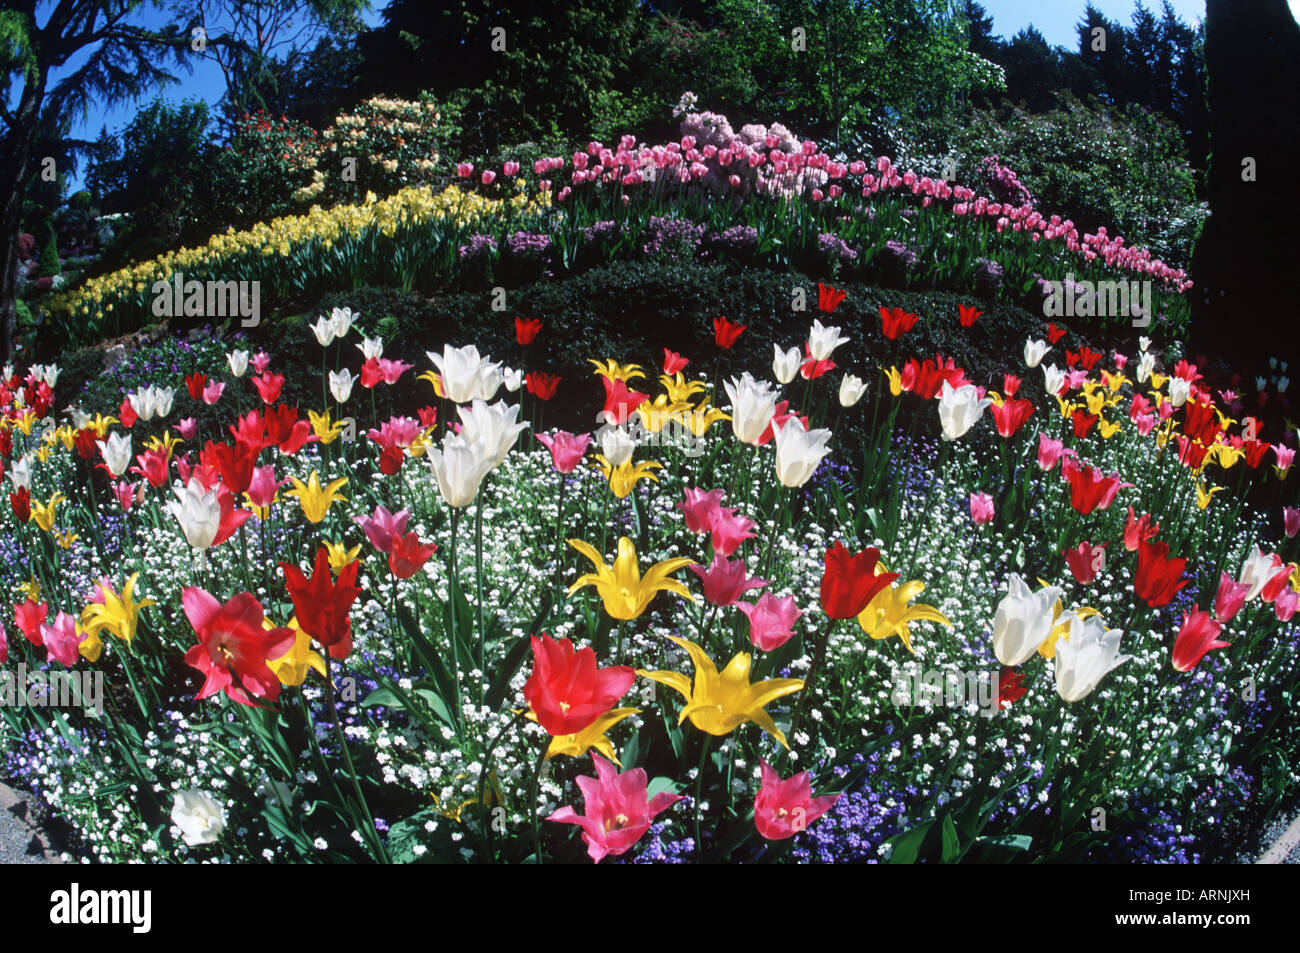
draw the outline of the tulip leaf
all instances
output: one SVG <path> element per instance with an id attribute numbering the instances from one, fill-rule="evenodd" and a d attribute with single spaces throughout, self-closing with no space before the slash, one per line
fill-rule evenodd
<path id="1" fill-rule="evenodd" d="M 553 594 L 548 592 L 543 599 L 541 608 L 525 630 L 525 635 L 510 648 L 485 697 L 485 704 L 492 709 L 498 708 L 504 700 L 509 689 L 510 682 L 528 655 L 531 645 L 529 634 L 541 631 L 542 623 L 553 607 Z"/>
<path id="2" fill-rule="evenodd" d="M 677 786 L 673 779 L 668 777 L 659 776 L 650 780 L 647 786 L 647 794 L 648 798 L 652 798 L 660 793 L 678 794 Z M 626 769 L 628 762 L 625 761 L 624 766 Z"/>
<path id="3" fill-rule="evenodd" d="M 1017 851 L 1027 851 L 1032 844 L 1032 837 L 1028 835 L 993 835 L 989 836 L 983 836 L 976 839 L 978 844 L 1006 848 Z"/>
<path id="4" fill-rule="evenodd" d="M 887 842 L 893 848 L 888 861 L 891 864 L 912 864 L 916 862 L 927 835 L 934 824 L 933 820 L 927 821 L 908 831 L 890 838 Z"/>
<path id="5" fill-rule="evenodd" d="M 945 814 L 941 826 L 941 863 L 947 864 L 955 862 L 961 855 L 960 842 L 953 819 L 951 814 Z"/>

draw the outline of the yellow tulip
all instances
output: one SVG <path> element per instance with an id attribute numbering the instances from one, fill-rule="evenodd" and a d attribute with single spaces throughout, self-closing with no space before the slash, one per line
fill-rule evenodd
<path id="1" fill-rule="evenodd" d="M 156 450 L 161 450 L 168 459 L 170 459 L 176 446 L 183 441 L 178 437 L 174 437 L 170 434 L 169 430 L 165 430 L 161 438 L 155 436 L 144 442 L 147 449 Z"/>
<path id="2" fill-rule="evenodd" d="M 931 621 L 940 623 L 951 628 L 953 624 L 936 608 L 921 604 L 913 606 L 908 604 L 925 588 L 925 583 L 917 579 L 885 588 L 877 593 L 857 618 L 863 631 L 873 639 L 879 640 L 898 635 L 909 653 L 914 653 L 910 640 L 909 622 L 917 621 Z M 887 571 L 883 564 L 877 564 L 876 576 Z"/>
<path id="3" fill-rule="evenodd" d="M 322 414 L 318 414 L 313 410 L 308 409 L 308 413 L 311 425 L 314 433 L 322 444 L 329 445 L 340 436 L 344 428 L 342 420 L 331 423 L 328 411 Z"/>
<path id="4" fill-rule="evenodd" d="M 134 601 L 134 588 L 139 575 L 138 571 L 127 578 L 120 594 L 116 594 L 102 582 L 99 587 L 105 601 L 89 603 L 83 610 L 80 621 L 85 631 L 96 634 L 106 630 L 129 644 L 136 634 L 139 618 L 139 609 L 156 604 L 154 600 L 147 598 L 138 601 Z"/>
<path id="5" fill-rule="evenodd" d="M 676 593 L 693 602 L 694 598 L 681 581 L 670 578 L 672 574 L 694 563 L 690 558 L 680 557 L 657 562 L 642 578 L 633 541 L 627 537 L 621 537 L 618 544 L 618 554 L 611 568 L 605 564 L 601 555 L 590 544 L 578 539 L 567 539 L 568 544 L 587 558 L 597 572 L 580 575 L 567 591 L 570 596 L 581 587 L 594 586 L 602 599 L 606 610 L 611 617 L 625 621 L 639 618 L 656 594 L 661 591 Z"/>
<path id="6" fill-rule="evenodd" d="M 660 376 L 660 381 L 666 392 L 668 400 L 673 403 L 687 404 L 694 395 L 704 393 L 707 389 L 701 381 L 687 381 L 680 371 L 674 377 L 666 374 Z"/>
<path id="7" fill-rule="evenodd" d="M 715 407 L 708 407 L 703 403 L 699 407 L 684 414 L 683 419 L 690 432 L 696 437 L 703 437 L 713 424 L 725 420 L 731 420 L 730 415 Z"/>
<path id="8" fill-rule="evenodd" d="M 614 725 L 633 714 L 639 714 L 641 709 L 631 708 L 617 708 L 607 712 L 581 731 L 574 734 L 552 737 L 545 755 L 546 760 L 562 755 L 577 758 L 583 755 L 592 748 L 615 764 L 622 767 L 607 733 Z M 526 716 L 529 720 L 536 722 L 536 715 L 530 710 Z"/>
<path id="9" fill-rule="evenodd" d="M 445 394 L 442 387 L 441 378 L 433 371 L 429 370 L 417 375 L 417 379 L 429 381 L 433 387 L 436 395 L 441 399 L 445 399 Z"/>
<path id="10" fill-rule="evenodd" d="M 19 584 L 18 588 L 30 601 L 39 603 L 41 600 L 41 589 L 40 584 L 36 577 L 32 575 L 27 582 Z"/>
<path id="11" fill-rule="evenodd" d="M 891 367 L 887 370 L 882 367 L 881 369 L 886 375 L 888 379 L 890 392 L 892 396 L 896 397 L 900 396 L 902 392 L 901 381 L 901 375 L 897 367 Z"/>
<path id="12" fill-rule="evenodd" d="M 331 570 L 337 576 L 345 567 L 353 562 L 360 556 L 361 545 L 354 546 L 350 549 L 346 548 L 346 544 L 342 542 L 322 542 L 326 549 Z"/>
<path id="13" fill-rule="evenodd" d="M 306 485 L 295 477 L 290 477 L 294 488 L 288 491 L 285 495 L 298 497 L 304 516 L 309 522 L 318 523 L 324 519 L 332 503 L 336 501 L 346 502 L 346 498 L 337 491 L 348 482 L 347 478 L 338 478 L 322 488 L 317 471 L 313 470 Z"/>
<path id="14" fill-rule="evenodd" d="M 324 678 L 328 678 L 324 658 L 311 649 L 312 639 L 308 634 L 302 631 L 295 615 L 286 626 L 296 632 L 295 640 L 289 651 L 278 659 L 268 659 L 267 664 L 281 684 L 289 687 L 301 685 L 305 680 L 308 669 L 314 669 Z M 267 629 L 274 628 L 269 621 L 264 619 L 263 627 Z"/>
<path id="15" fill-rule="evenodd" d="M 752 660 L 750 655 L 742 652 L 736 654 L 721 673 L 702 648 L 689 640 L 670 636 L 671 640 L 687 650 L 695 668 L 694 686 L 686 675 L 669 671 L 637 671 L 640 675 L 670 688 L 682 695 L 686 702 L 679 718 L 679 725 L 688 718 L 696 728 L 714 736 L 724 736 L 751 720 L 785 747 L 789 747 L 784 736 L 764 709 L 766 705 L 780 698 L 800 691 L 805 683 L 800 679 L 772 679 L 751 684 L 749 679 Z"/>
<path id="16" fill-rule="evenodd" d="M 648 479 L 657 482 L 658 478 L 651 470 L 662 468 L 662 464 L 652 461 L 644 461 L 636 464 L 629 460 L 614 468 L 602 454 L 596 454 L 595 460 L 607 480 L 614 495 L 620 499 L 627 497 L 632 491 L 636 483 L 642 479 Z"/>
<path id="17" fill-rule="evenodd" d="M 1110 439 L 1122 429 L 1122 419 L 1118 419 L 1112 422 L 1101 418 L 1098 423 L 1098 430 L 1103 439 Z"/>
<path id="18" fill-rule="evenodd" d="M 71 549 L 79 538 L 78 535 L 70 531 L 63 531 L 55 530 L 53 534 L 55 541 L 61 548 L 66 550 Z"/>
<path id="19" fill-rule="evenodd" d="M 1197 505 L 1200 510 L 1205 510 L 1209 505 L 1214 494 L 1223 491 L 1225 487 L 1219 486 L 1215 486 L 1208 489 L 1208 491 L 1203 483 L 1199 482 L 1196 485 L 1197 501 Z"/>
<path id="20" fill-rule="evenodd" d="M 612 381 L 617 380 L 629 381 L 635 378 L 644 378 L 645 376 L 640 366 L 635 364 L 621 365 L 613 359 L 608 359 L 602 362 L 594 359 L 587 359 L 597 368 L 594 374 L 603 376 Z"/>
<path id="21" fill-rule="evenodd" d="M 62 493 L 56 492 L 46 504 L 35 502 L 31 503 L 32 520 L 43 530 L 47 532 L 53 532 L 53 527 L 57 514 L 57 510 L 60 503 L 67 499 Z"/>

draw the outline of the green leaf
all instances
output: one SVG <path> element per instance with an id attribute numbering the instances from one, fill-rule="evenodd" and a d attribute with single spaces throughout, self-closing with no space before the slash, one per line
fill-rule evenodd
<path id="1" fill-rule="evenodd" d="M 941 826 L 941 863 L 952 863 L 957 860 L 960 855 L 960 842 L 953 819 L 951 814 L 945 814 Z"/>
<path id="2" fill-rule="evenodd" d="M 919 825 L 911 830 L 895 836 L 886 841 L 893 848 L 887 863 L 894 864 L 911 864 L 915 863 L 920 853 L 922 845 L 935 821 L 931 820 Z"/>

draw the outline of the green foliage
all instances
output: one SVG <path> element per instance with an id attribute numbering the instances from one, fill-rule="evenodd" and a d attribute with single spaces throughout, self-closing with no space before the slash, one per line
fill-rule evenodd
<path id="1" fill-rule="evenodd" d="M 42 277 L 59 275 L 61 271 L 56 236 L 51 232 L 45 244 L 41 255 L 38 275 Z"/>
<path id="2" fill-rule="evenodd" d="M 318 132 L 304 123 L 258 112 L 241 118 L 229 147 L 220 153 L 215 164 L 216 194 L 223 204 L 212 212 L 215 224 L 246 228 L 258 222 L 299 211 L 299 203 L 293 198 L 295 191 L 312 186 L 316 157 L 319 151 Z"/>

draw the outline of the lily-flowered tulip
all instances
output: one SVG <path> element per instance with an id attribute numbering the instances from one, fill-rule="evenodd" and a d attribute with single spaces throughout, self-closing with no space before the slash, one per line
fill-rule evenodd
<path id="1" fill-rule="evenodd" d="M 421 543 L 416 533 L 412 531 L 395 538 L 388 560 L 389 569 L 398 579 L 408 579 L 422 568 L 436 551 L 438 547 L 433 543 L 425 544 Z"/>
<path id="2" fill-rule="evenodd" d="M 101 579 L 96 588 L 95 598 L 83 610 L 80 620 L 83 630 L 97 636 L 103 631 L 107 631 L 129 644 L 136 634 L 140 608 L 156 605 L 154 600 L 147 598 L 138 601 L 134 601 L 134 588 L 139 575 L 138 571 L 127 578 L 120 593 L 114 593 L 106 581 Z"/>
<path id="3" fill-rule="evenodd" d="M 662 468 L 662 464 L 654 461 L 645 461 L 633 464 L 629 461 L 615 467 L 602 455 L 596 454 L 596 462 L 609 484 L 612 493 L 619 499 L 626 498 L 633 490 L 637 482 L 646 479 L 657 482 L 658 478 L 652 471 Z"/>
<path id="4" fill-rule="evenodd" d="M 333 502 L 345 502 L 346 498 L 338 491 L 349 482 L 347 477 L 339 477 L 322 488 L 317 471 L 312 470 L 305 485 L 297 477 L 290 477 L 294 489 L 287 491 L 286 495 L 296 497 L 299 501 L 304 516 L 310 523 L 320 523 L 326 516 Z"/>
<path id="5" fill-rule="evenodd" d="M 779 345 L 774 344 L 774 351 L 773 372 L 776 379 L 782 385 L 790 383 L 799 372 L 802 361 L 801 353 L 797 347 L 791 348 L 787 351 L 782 351 Z"/>
<path id="6" fill-rule="evenodd" d="M 1045 390 L 1049 395 L 1059 397 L 1066 386 L 1067 381 L 1065 372 L 1058 369 L 1055 364 L 1048 365 L 1043 368 L 1045 380 Z"/>
<path id="7" fill-rule="evenodd" d="M 1244 605 L 1247 595 L 1250 591 L 1251 585 L 1233 580 L 1228 573 L 1222 571 L 1220 584 L 1216 593 L 1214 608 L 1215 614 L 1220 621 L 1225 623 L 1231 621 Z"/>
<path id="8" fill-rule="evenodd" d="M 202 588 L 190 587 L 182 590 L 182 602 L 185 613 L 198 638 L 198 643 L 187 651 L 184 659 L 186 664 L 204 673 L 205 681 L 196 698 L 200 700 L 222 690 L 236 703 L 256 706 L 253 695 L 273 701 L 280 696 L 281 683 L 268 664 L 268 659 L 280 659 L 293 648 L 297 633 L 288 628 L 265 629 L 262 604 L 251 593 L 239 593 L 223 604 Z"/>
<path id="9" fill-rule="evenodd" d="M 1168 604 L 1177 592 L 1187 585 L 1188 580 L 1181 578 L 1188 561 L 1184 558 L 1169 558 L 1169 544 L 1160 541 L 1143 542 L 1138 545 L 1138 563 L 1134 579 L 1134 592 L 1152 608 L 1159 608 Z"/>
<path id="10" fill-rule="evenodd" d="M 336 337 L 335 331 L 336 329 L 330 318 L 324 316 L 320 316 L 314 325 L 309 325 L 318 343 L 323 347 L 328 346 Z"/>
<path id="11" fill-rule="evenodd" d="M 453 508 L 463 508 L 473 501 L 485 477 L 493 465 L 493 457 L 488 456 L 488 449 L 478 444 L 472 444 L 462 436 L 448 433 L 445 437 L 441 448 L 430 448 L 427 454 L 430 468 L 435 478 L 444 501 Z"/>
<path id="12" fill-rule="evenodd" d="M 332 578 L 328 552 L 323 546 L 317 550 L 312 576 L 308 578 L 297 566 L 287 563 L 279 563 L 284 574 L 286 588 L 294 605 L 295 615 L 301 630 L 327 649 L 334 659 L 344 659 L 350 654 L 352 646 L 350 618 L 350 609 L 361 590 L 356 584 L 360 563 L 354 562 L 343 568 L 336 581 Z"/>
<path id="13" fill-rule="evenodd" d="M 69 669 L 76 664 L 79 657 L 83 656 L 92 662 L 97 660 L 101 643 L 96 636 L 90 645 L 86 644 L 90 636 L 82 630 L 74 617 L 60 610 L 52 624 L 41 624 L 40 629 L 43 647 L 47 650 L 49 662 L 58 662 Z"/>
<path id="14" fill-rule="evenodd" d="M 815 319 L 807 341 L 808 356 L 819 362 L 828 360 L 835 349 L 848 342 L 849 338 L 841 336 L 839 327 L 832 326 L 828 327 L 822 325 L 819 319 Z"/>
<path id="15" fill-rule="evenodd" d="M 1053 662 L 1056 686 L 1060 697 L 1067 702 L 1076 702 L 1090 694 L 1105 675 L 1133 656 L 1119 655 L 1120 641 L 1124 632 L 1118 629 L 1107 630 L 1096 615 L 1081 620 L 1077 615 L 1071 620 L 1069 637 L 1058 642 Z"/>
<path id="16" fill-rule="evenodd" d="M 976 386 L 968 384 L 955 389 L 947 380 L 942 382 L 938 408 L 943 438 L 949 441 L 957 440 L 966 434 L 992 402 L 991 398 L 980 398 Z"/>
<path id="17" fill-rule="evenodd" d="M 820 587 L 820 600 L 823 610 L 829 619 L 847 619 L 859 616 L 879 592 L 897 581 L 899 574 L 884 572 L 877 564 L 881 556 L 878 549 L 870 547 L 857 554 L 851 554 L 841 541 L 837 541 L 825 552 L 823 576 Z"/>
<path id="18" fill-rule="evenodd" d="M 679 724 L 689 718 L 696 728 L 714 736 L 724 736 L 751 720 L 785 747 L 789 747 L 783 734 L 776 726 L 764 707 L 777 699 L 800 691 L 805 683 L 799 679 L 772 679 L 751 684 L 749 680 L 752 658 L 748 653 L 737 653 L 721 673 L 699 645 L 682 638 L 669 636 L 670 640 L 687 650 L 695 667 L 694 683 L 684 674 L 668 671 L 637 671 L 641 675 L 678 692 L 686 701 L 679 718 Z"/>
<path id="19" fill-rule="evenodd" d="M 995 515 L 995 506 L 992 498 L 987 492 L 972 492 L 969 497 L 969 508 L 972 521 L 977 525 L 982 525 L 992 521 Z"/>
<path id="20" fill-rule="evenodd" d="M 302 631 L 295 615 L 290 620 L 287 627 L 295 632 L 295 640 L 287 653 L 277 658 L 267 658 L 267 665 L 283 686 L 294 687 L 302 685 L 305 681 L 308 670 L 314 669 L 324 678 L 328 678 L 328 672 L 324 658 L 312 649 L 312 637 Z M 264 629 L 272 630 L 276 627 L 268 620 L 264 619 L 263 624 Z"/>
<path id="21" fill-rule="evenodd" d="M 1256 598 L 1275 574 L 1275 569 L 1277 564 L 1272 555 L 1265 555 L 1260 548 L 1256 545 L 1243 563 L 1239 578 L 1239 582 L 1248 587 L 1244 601 L 1250 601 Z"/>
<path id="22" fill-rule="evenodd" d="M 244 350 L 235 350 L 227 355 L 227 359 L 232 375 L 236 378 L 241 378 L 247 371 L 249 360 L 249 353 Z"/>
<path id="23" fill-rule="evenodd" d="M 193 475 L 187 484 L 173 483 L 173 490 L 178 500 L 167 503 L 167 509 L 177 521 L 189 545 L 198 552 L 220 544 L 230 537 L 253 513 L 248 510 L 235 508 L 232 491 L 224 484 L 218 484 L 211 488 L 206 487 L 199 477 Z"/>
<path id="24" fill-rule="evenodd" d="M 993 646 L 995 654 L 1001 664 L 1014 668 L 1028 660 L 1048 637 L 1054 625 L 1053 607 L 1062 594 L 1061 588 L 1050 586 L 1033 592 L 1019 575 L 1012 573 L 1008 579 L 1008 591 L 997 607 L 993 628 Z"/>
<path id="25" fill-rule="evenodd" d="M 747 570 L 743 559 L 727 560 L 719 553 L 715 553 L 713 560 L 707 570 L 695 563 L 687 567 L 701 579 L 706 600 L 714 605 L 725 606 L 734 604 L 746 591 L 765 587 L 769 584 L 768 580 L 747 577 Z"/>
<path id="26" fill-rule="evenodd" d="M 791 416 L 779 427 L 774 426 L 773 433 L 776 451 L 775 458 L 776 474 L 782 485 L 795 488 L 803 486 L 812 476 L 825 456 L 830 452 L 829 443 L 832 435 L 829 429 L 817 429 L 809 432 L 800 418 Z"/>
<path id="27" fill-rule="evenodd" d="M 551 452 L 554 469 L 564 474 L 572 473 L 580 463 L 592 441 L 591 435 L 585 434 L 578 436 L 566 431 L 557 431 L 554 435 L 536 434 L 536 439 L 544 445 Z"/>
<path id="28" fill-rule="evenodd" d="M 1192 611 L 1184 613 L 1183 620 L 1172 651 L 1172 660 L 1174 668 L 1182 673 L 1195 668 L 1208 652 L 1212 650 L 1229 647 L 1230 644 L 1218 639 L 1222 627 L 1210 614 L 1194 607 Z"/>
<path id="29" fill-rule="evenodd" d="M 1033 368 L 1038 366 L 1050 348 L 1046 341 L 1030 339 L 1026 341 L 1024 349 L 1024 358 L 1028 367 Z"/>
<path id="30" fill-rule="evenodd" d="M 1105 545 L 1096 545 L 1083 540 L 1076 548 L 1067 549 L 1064 553 L 1065 560 L 1076 582 L 1082 585 L 1086 585 L 1094 581 L 1104 566 Z"/>
<path id="31" fill-rule="evenodd" d="M 774 388 L 765 382 L 756 381 L 748 372 L 744 372 L 741 378 L 724 382 L 724 387 L 731 401 L 733 431 L 738 440 L 752 446 L 759 446 L 760 439 L 775 415 L 777 394 Z"/>
<path id="32" fill-rule="evenodd" d="M 648 796 L 646 772 L 640 767 L 618 774 L 612 764 L 593 752 L 597 778 L 579 777 L 576 782 L 583 793 L 585 814 L 579 815 L 571 806 L 565 805 L 547 817 L 548 821 L 577 824 L 583 831 L 582 837 L 592 861 L 597 863 L 607 855 L 618 856 L 627 852 L 648 829 L 653 818 L 683 797 L 662 791 L 652 798 Z"/>
<path id="33" fill-rule="evenodd" d="M 537 722 L 552 736 L 568 736 L 581 732 L 611 710 L 616 702 L 631 688 L 636 676 L 634 669 L 626 666 L 598 667 L 594 650 L 588 646 L 576 650 L 568 638 L 557 640 L 543 634 L 529 637 L 534 663 L 532 673 L 523 689 L 523 696 Z"/>
<path id="34" fill-rule="evenodd" d="M 39 601 L 39 592 L 35 598 L 29 593 L 24 602 L 14 605 L 15 623 L 29 642 L 38 647 L 42 646 L 42 636 L 41 629 L 48 617 L 49 605 L 45 602 Z"/>
<path id="35" fill-rule="evenodd" d="M 838 397 L 841 406 L 847 408 L 855 405 L 865 393 L 866 385 L 863 380 L 851 374 L 846 374 L 841 380 Z"/>
<path id="36" fill-rule="evenodd" d="M 925 583 L 919 580 L 912 580 L 898 585 L 889 586 L 880 590 L 857 618 L 862 629 L 871 639 L 880 640 L 897 635 L 909 653 L 914 653 L 910 640 L 910 622 L 933 621 L 952 628 L 952 622 L 934 607 L 922 604 L 911 605 L 911 601 L 925 589 Z M 886 567 L 882 564 L 878 567 L 880 572 L 884 572 Z"/>
<path id="37" fill-rule="evenodd" d="M 640 572 L 634 545 L 629 537 L 621 537 L 618 544 L 618 554 L 611 567 L 605 564 L 601 555 L 590 544 L 578 539 L 567 539 L 568 544 L 587 558 L 597 571 L 579 576 L 567 591 L 570 596 L 580 588 L 593 585 L 602 599 L 607 613 L 613 618 L 626 621 L 638 618 L 659 591 L 675 593 L 691 601 L 696 601 L 682 582 L 669 577 L 674 573 L 694 563 L 689 558 L 679 557 L 661 561 L 652 566 L 643 577 Z"/>
<path id="38" fill-rule="evenodd" d="M 637 440 L 623 427 L 605 425 L 599 430 L 597 434 L 602 450 L 602 454 L 611 466 L 617 467 L 627 463 L 631 458 L 637 446 Z"/>
<path id="39" fill-rule="evenodd" d="M 746 539 L 753 538 L 757 535 L 752 532 L 756 524 L 744 516 L 737 515 L 733 509 L 719 507 L 712 516 L 711 529 L 711 540 L 714 552 L 725 557 L 730 557 Z"/>
<path id="40" fill-rule="evenodd" d="M 330 393 L 339 404 L 346 403 L 352 392 L 353 386 L 357 379 L 348 369 L 337 372 L 332 371 L 328 372 L 328 381 Z"/>
<path id="41" fill-rule="evenodd" d="M 113 433 L 105 440 L 96 441 L 104 460 L 104 465 L 114 480 L 120 477 L 130 465 L 133 453 L 130 436 L 117 433 Z"/>
<path id="42" fill-rule="evenodd" d="M 699 488 L 686 488 L 684 501 L 675 505 L 683 511 L 686 527 L 691 532 L 699 534 L 711 532 L 725 491 L 717 489 L 707 492 Z"/>
<path id="43" fill-rule="evenodd" d="M 500 363 L 494 364 L 485 357 L 481 357 L 476 346 L 472 345 L 457 349 L 445 344 L 442 356 L 427 351 L 427 355 L 438 370 L 446 398 L 457 404 L 468 403 L 476 398 L 484 401 L 491 400 L 504 381 Z"/>
<path id="44" fill-rule="evenodd" d="M 747 617 L 749 624 L 749 636 L 753 644 L 762 651 L 772 651 L 784 644 L 793 636 L 793 625 L 804 614 L 796 607 L 794 595 L 778 597 L 769 592 L 762 595 L 755 604 L 737 600 L 734 605 Z"/>
<path id="45" fill-rule="evenodd" d="M 782 781 L 777 771 L 764 760 L 760 759 L 762 781 L 753 806 L 755 825 L 761 836 L 770 841 L 787 839 L 802 831 L 828 811 L 840 799 L 841 794 L 826 795 L 814 797 L 811 790 L 811 774 L 807 770 Z"/>
<path id="46" fill-rule="evenodd" d="M 587 727 L 575 733 L 552 736 L 544 756 L 546 760 L 561 756 L 577 758 L 592 750 L 599 753 L 616 765 L 622 766 L 607 733 L 612 727 L 633 714 L 639 714 L 641 709 L 627 707 L 611 709 L 598 717 Z M 530 711 L 525 715 L 529 720 L 536 721 L 536 715 Z"/>
<path id="47" fill-rule="evenodd" d="M 1190 391 L 1190 386 L 1189 382 L 1181 378 L 1176 377 L 1169 379 L 1169 399 L 1171 404 L 1175 409 L 1180 407 L 1187 401 Z"/>
<path id="48" fill-rule="evenodd" d="M 507 406 L 503 400 L 489 405 L 484 400 L 475 398 L 469 406 L 461 406 L 457 408 L 462 424 L 460 435 L 472 444 L 478 444 L 485 459 L 490 460 L 493 467 L 500 465 L 505 459 L 520 433 L 531 425 L 526 422 L 518 422 L 519 405 Z"/>

